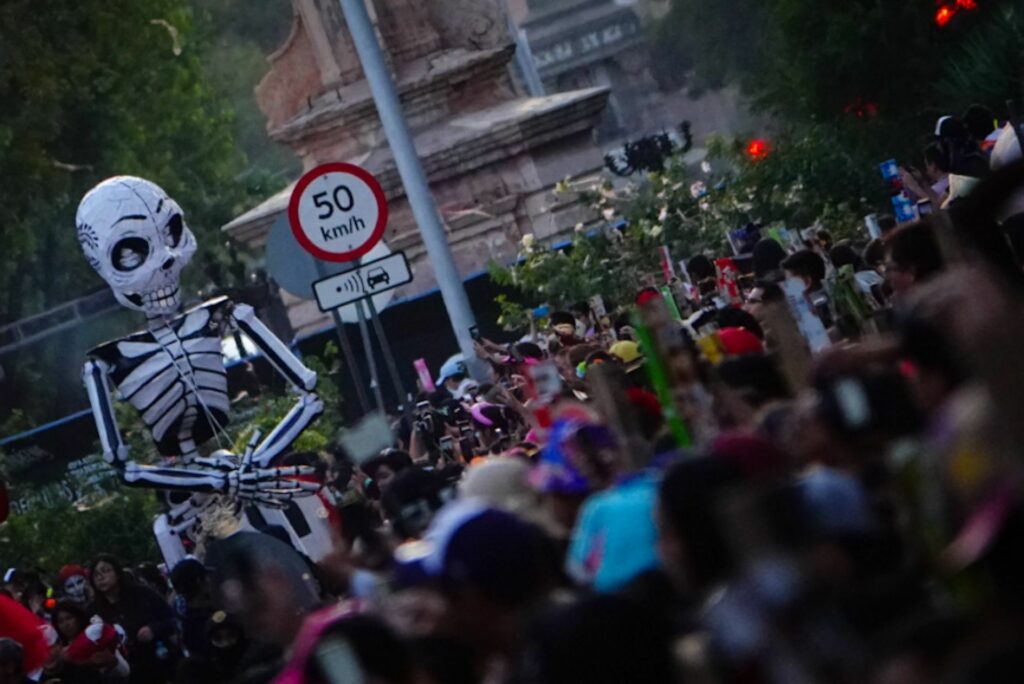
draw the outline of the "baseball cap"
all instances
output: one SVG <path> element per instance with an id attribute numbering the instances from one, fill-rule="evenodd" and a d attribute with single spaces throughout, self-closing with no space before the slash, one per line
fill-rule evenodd
<path id="1" fill-rule="evenodd" d="M 625 364 L 629 364 L 642 357 L 638 344 L 634 341 L 622 340 L 612 345 L 609 349 L 610 354 L 618 358 Z"/>
<path id="2" fill-rule="evenodd" d="M 941 117 L 937 120 L 934 135 L 941 138 L 968 138 L 968 131 L 962 120 L 956 117 L 947 115 Z"/>
<path id="3" fill-rule="evenodd" d="M 466 374 L 467 372 L 463 355 L 459 353 L 448 358 L 441 367 L 438 377 L 435 384 L 440 385 L 444 383 L 447 378 L 462 374 Z"/>
<path id="4" fill-rule="evenodd" d="M 764 352 L 763 346 L 759 338 L 751 332 L 743 328 L 737 327 L 729 327 L 719 330 L 718 335 L 726 352 L 730 356 L 740 356 L 748 354 L 760 354 Z"/>
<path id="5" fill-rule="evenodd" d="M 58 576 L 58 581 L 62 586 L 70 577 L 77 576 L 88 577 L 88 572 L 83 566 L 75 564 L 67 564 L 60 569 Z"/>
<path id="6" fill-rule="evenodd" d="M 395 553 L 397 582 L 406 586 L 427 581 L 437 582 L 444 591 L 451 591 L 472 587 L 498 603 L 511 606 L 521 604 L 546 589 L 548 549 L 540 530 L 509 513 L 489 506 L 477 499 L 467 498 L 451 502 L 438 511 L 422 540 L 400 546 Z"/>

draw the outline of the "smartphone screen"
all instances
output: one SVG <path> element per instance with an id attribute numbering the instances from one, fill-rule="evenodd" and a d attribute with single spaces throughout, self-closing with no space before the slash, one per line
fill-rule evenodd
<path id="1" fill-rule="evenodd" d="M 529 367 L 529 374 L 533 382 L 537 396 L 543 400 L 548 401 L 553 400 L 561 391 L 562 382 L 556 365 L 550 361 Z"/>
<path id="2" fill-rule="evenodd" d="M 455 456 L 455 445 L 454 440 L 451 436 L 447 435 L 440 439 L 439 444 L 439 448 L 443 455 L 450 460 L 454 460 Z"/>

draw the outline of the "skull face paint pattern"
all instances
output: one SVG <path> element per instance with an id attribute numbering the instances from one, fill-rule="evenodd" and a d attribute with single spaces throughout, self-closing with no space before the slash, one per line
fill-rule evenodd
<path id="1" fill-rule="evenodd" d="M 81 575 L 73 575 L 65 581 L 63 587 L 65 595 L 74 602 L 83 603 L 87 600 L 87 581 L 85 577 Z"/>
<path id="2" fill-rule="evenodd" d="M 176 311 L 181 304 L 180 275 L 196 251 L 195 237 L 185 224 L 182 210 L 158 185 L 144 179 L 128 176 L 117 176 L 100 183 L 84 197 L 79 206 L 76 218 L 78 240 L 90 264 L 111 288 L 119 302 L 125 307 L 144 312 L 151 316 L 167 315 Z"/>

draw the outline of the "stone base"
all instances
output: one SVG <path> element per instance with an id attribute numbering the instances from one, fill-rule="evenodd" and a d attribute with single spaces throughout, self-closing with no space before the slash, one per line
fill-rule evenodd
<path id="1" fill-rule="evenodd" d="M 464 116 L 451 118 L 416 135 L 416 145 L 438 206 L 459 271 L 465 277 L 485 269 L 491 260 L 508 263 L 516 258 L 523 235 L 532 233 L 542 240 L 570 232 L 577 224 L 593 222 L 597 217 L 574 198 L 556 198 L 551 190 L 559 181 L 598 174 L 604 161 L 591 140 L 591 130 L 606 103 L 606 89 L 591 89 L 535 98 L 509 101 Z M 437 285 L 389 149 L 379 148 L 364 158 L 348 159 L 374 172 L 389 198 L 390 220 L 384 239 L 393 250 L 404 250 L 413 266 L 415 280 L 397 293 L 399 297 L 421 294 Z M 293 184 L 222 228 L 233 238 L 253 248 L 261 247 L 271 224 L 287 207 Z M 295 303 L 288 312 L 297 331 L 320 324 L 324 318 L 316 308 Z"/>

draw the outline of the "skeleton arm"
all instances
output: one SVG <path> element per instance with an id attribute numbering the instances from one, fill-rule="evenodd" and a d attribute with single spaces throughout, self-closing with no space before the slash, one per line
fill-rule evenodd
<path id="1" fill-rule="evenodd" d="M 109 464 L 121 469 L 128 460 L 128 449 L 122 438 L 114 416 L 113 406 L 110 400 L 110 391 L 108 379 L 109 366 L 101 360 L 89 359 L 83 367 L 83 381 L 85 385 L 103 449 L 103 458 Z"/>
<path id="2" fill-rule="evenodd" d="M 258 467 L 266 468 L 323 412 L 323 403 L 314 392 L 317 380 L 316 373 L 302 364 L 300 360 L 256 317 L 254 309 L 247 304 L 235 304 L 232 310 L 232 316 L 236 324 L 254 343 L 279 374 L 286 378 L 299 395 L 296 404 L 267 437 L 255 450 L 252 462 Z"/>
<path id="3" fill-rule="evenodd" d="M 108 381 L 109 366 L 100 359 L 89 359 L 83 369 L 83 377 L 102 444 L 104 460 L 116 468 L 122 481 L 128 486 L 147 487 L 159 489 L 228 494 L 256 500 L 298 494 L 313 489 L 311 483 L 295 481 L 287 478 L 309 474 L 309 469 L 300 467 L 265 469 L 253 469 L 246 463 L 242 469 L 214 469 L 146 466 L 129 460 L 128 448 L 122 438 L 115 419 Z"/>

